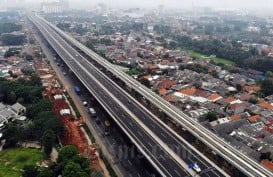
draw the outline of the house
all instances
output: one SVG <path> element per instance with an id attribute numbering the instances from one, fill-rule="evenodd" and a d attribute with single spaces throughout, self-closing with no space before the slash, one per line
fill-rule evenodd
<path id="1" fill-rule="evenodd" d="M 208 97 L 207 98 L 209 101 L 214 102 L 219 100 L 223 98 L 223 97 L 218 94 L 213 94 Z"/>
<path id="2" fill-rule="evenodd" d="M 0 117 L 1 117 L 9 121 L 11 121 L 15 119 L 16 118 L 16 114 L 12 109 L 8 108 L 5 109 L 1 111 L 0 112 Z"/>
<path id="3" fill-rule="evenodd" d="M 7 106 L 1 103 L 0 104 L 0 123 L 5 123 L 9 121 L 13 121 L 15 119 L 20 117 L 26 113 L 26 108 L 20 104 L 19 103 L 15 103 L 15 104 L 11 106 Z"/>
<path id="4" fill-rule="evenodd" d="M 191 88 L 182 89 L 180 92 L 183 94 L 188 95 L 190 96 L 191 94 L 191 96 L 194 95 L 197 90 L 195 87 L 191 87 Z"/>
<path id="5" fill-rule="evenodd" d="M 250 85 L 252 86 L 246 86 L 242 89 L 245 91 L 250 94 L 255 93 L 261 90 L 260 86 L 254 85 Z"/>
<path id="6" fill-rule="evenodd" d="M 226 112 L 232 114 L 238 114 L 243 113 L 247 106 L 247 104 L 245 103 L 234 103 L 236 104 L 232 104 L 227 107 Z"/>
<path id="7" fill-rule="evenodd" d="M 15 113 L 17 116 L 17 117 L 25 114 L 26 112 L 26 108 L 19 103 L 15 103 L 15 104 L 11 106 L 11 108 Z"/>
<path id="8" fill-rule="evenodd" d="M 271 103 L 266 102 L 262 102 L 257 105 L 262 108 L 267 109 L 273 110 L 273 105 L 269 104 Z"/>
<path id="9" fill-rule="evenodd" d="M 253 116 L 252 116 L 246 119 L 251 123 L 255 123 L 259 121 L 260 119 L 260 115 L 255 115 Z"/>

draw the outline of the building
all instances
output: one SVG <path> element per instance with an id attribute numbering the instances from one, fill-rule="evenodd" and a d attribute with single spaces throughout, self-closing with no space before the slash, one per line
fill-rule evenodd
<path id="1" fill-rule="evenodd" d="M 9 122 L 19 118 L 25 114 L 26 112 L 26 108 L 20 104 L 18 103 L 14 103 L 16 104 L 9 106 L 11 105 L 5 105 L 2 103 L 0 103 L 0 124 L 2 125 Z"/>
<path id="2" fill-rule="evenodd" d="M 41 11 L 44 13 L 50 14 L 53 13 L 61 13 L 65 11 L 69 8 L 69 4 L 68 0 L 58 0 L 54 1 L 43 1 L 41 5 Z"/>

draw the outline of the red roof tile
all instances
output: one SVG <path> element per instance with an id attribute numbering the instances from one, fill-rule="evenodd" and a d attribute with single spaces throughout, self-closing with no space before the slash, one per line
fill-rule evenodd
<path id="1" fill-rule="evenodd" d="M 267 102 L 261 102 L 261 103 L 257 105 L 263 108 L 268 109 L 269 109 L 273 110 L 273 106 L 269 103 Z"/>
<path id="2" fill-rule="evenodd" d="M 259 121 L 260 117 L 260 115 L 257 115 L 247 118 L 249 122 L 254 123 Z"/>
<path id="3" fill-rule="evenodd" d="M 182 94 L 189 95 L 194 95 L 197 89 L 194 87 L 190 87 L 192 88 L 183 89 L 180 91 Z"/>

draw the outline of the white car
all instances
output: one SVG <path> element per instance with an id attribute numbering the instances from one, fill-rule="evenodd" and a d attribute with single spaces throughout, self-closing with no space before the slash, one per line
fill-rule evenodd
<path id="1" fill-rule="evenodd" d="M 198 173 L 202 172 L 201 171 L 201 168 L 196 164 L 198 163 L 194 163 L 193 170 L 194 170 Z"/>

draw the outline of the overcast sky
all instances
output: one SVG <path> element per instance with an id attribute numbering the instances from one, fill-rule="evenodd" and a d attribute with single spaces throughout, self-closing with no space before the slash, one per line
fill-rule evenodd
<path id="1" fill-rule="evenodd" d="M 221 8 L 227 8 L 225 7 L 232 8 L 265 8 L 272 7 L 273 10 L 273 0 L 70 0 L 71 5 L 75 6 L 76 5 L 82 5 L 93 4 L 101 2 L 114 6 L 140 6 L 155 7 L 161 4 L 172 7 L 187 7 L 192 6 L 192 4 L 196 6 L 207 6 Z"/>
<path id="2" fill-rule="evenodd" d="M 70 0 L 70 6 L 75 8 L 80 7 L 80 8 L 93 6 L 94 5 L 98 3 L 104 3 L 108 5 L 106 6 L 113 7 L 156 7 L 160 4 L 161 4 L 167 7 L 174 7 L 181 8 L 192 7 L 192 5 L 197 6 L 206 6 L 220 8 L 235 8 L 254 9 L 254 8 L 262 10 L 264 8 L 268 9 L 272 8 L 273 11 L 273 0 Z M 25 0 L 27 1 L 31 1 L 36 3 L 40 1 L 40 2 L 43 0 Z M 55 1 L 53 0 L 44 0 L 47 1 Z"/>

